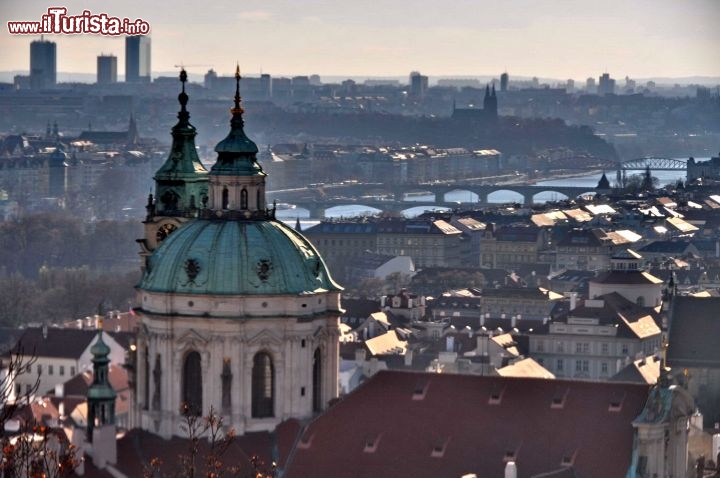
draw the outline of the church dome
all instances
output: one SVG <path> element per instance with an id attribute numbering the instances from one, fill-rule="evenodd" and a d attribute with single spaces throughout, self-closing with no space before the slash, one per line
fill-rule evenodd
<path id="1" fill-rule="evenodd" d="M 190 222 L 169 236 L 150 257 L 146 271 L 139 285 L 139 289 L 149 292 L 213 295 L 287 295 L 342 290 L 331 277 L 319 254 L 307 239 L 282 222 L 271 220 L 259 221 L 251 220 L 197 219 Z"/>

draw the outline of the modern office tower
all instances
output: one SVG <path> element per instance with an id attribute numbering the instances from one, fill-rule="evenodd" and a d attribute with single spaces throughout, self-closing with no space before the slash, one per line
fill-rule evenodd
<path id="1" fill-rule="evenodd" d="M 505 72 L 501 75 L 500 80 L 500 88 L 501 92 L 503 92 L 507 91 L 508 87 L 509 80 L 509 76 L 507 72 Z"/>
<path id="2" fill-rule="evenodd" d="M 104 54 L 97 57 L 97 84 L 108 84 L 117 82 L 117 57 L 113 55 L 104 55 Z"/>
<path id="3" fill-rule="evenodd" d="M 289 78 L 282 77 L 278 78 L 272 78 L 272 98 L 279 100 L 288 99 L 292 97 L 292 80 Z"/>
<path id="4" fill-rule="evenodd" d="M 150 37 L 141 35 L 131 36 L 126 37 L 125 79 L 126 82 L 150 82 L 151 78 L 151 41 Z"/>
<path id="5" fill-rule="evenodd" d="M 607 94 L 615 94 L 615 80 L 611 78 L 608 73 L 604 73 L 599 77 L 598 88 L 598 95 L 603 96 Z"/>
<path id="6" fill-rule="evenodd" d="M 272 97 L 272 79 L 270 74 L 261 74 L 260 78 L 262 97 L 268 99 Z"/>
<path id="7" fill-rule="evenodd" d="M 208 71 L 204 76 L 204 87 L 211 90 L 212 89 L 216 86 L 215 84 L 218 77 L 217 73 L 212 68 L 208 70 Z"/>
<path id="8" fill-rule="evenodd" d="M 292 93 L 293 99 L 300 100 L 308 100 L 312 95 L 312 89 L 309 77 L 307 76 L 295 76 L 291 78 L 292 82 Z"/>
<path id="9" fill-rule="evenodd" d="M 588 94 L 596 93 L 596 83 L 594 78 L 593 77 L 589 77 L 586 81 L 586 90 Z"/>
<path id="10" fill-rule="evenodd" d="M 410 95 L 412 98 L 419 99 L 423 98 L 427 92 L 428 88 L 428 77 L 414 71 L 410 75 Z"/>
<path id="11" fill-rule="evenodd" d="M 31 89 L 40 89 L 51 88 L 55 86 L 57 81 L 56 52 L 56 43 L 44 40 L 41 36 L 41 39 L 31 42 L 30 49 L 30 85 Z"/>

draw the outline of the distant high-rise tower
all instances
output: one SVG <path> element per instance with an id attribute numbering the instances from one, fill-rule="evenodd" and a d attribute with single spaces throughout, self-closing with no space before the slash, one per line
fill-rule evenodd
<path id="1" fill-rule="evenodd" d="M 608 73 L 603 73 L 599 78 L 598 86 L 597 91 L 598 95 L 615 94 L 615 80 L 611 78 Z"/>
<path id="2" fill-rule="evenodd" d="M 126 82 L 150 82 L 151 76 L 151 42 L 150 37 L 141 35 L 131 36 L 126 37 L 125 79 Z"/>
<path id="3" fill-rule="evenodd" d="M 213 89 L 215 86 L 216 81 L 218 77 L 217 73 L 212 68 L 205 74 L 204 79 L 204 87 L 207 89 Z"/>
<path id="4" fill-rule="evenodd" d="M 97 57 L 97 84 L 108 84 L 117 82 L 117 57 L 113 55 L 101 55 Z"/>
<path id="5" fill-rule="evenodd" d="M 31 42 L 30 49 L 30 87 L 33 89 L 40 89 L 51 88 L 56 85 L 56 43 L 44 40 L 42 39 Z"/>
<path id="6" fill-rule="evenodd" d="M 486 86 L 485 96 L 483 100 L 483 109 L 488 119 L 497 119 L 498 115 L 498 106 L 496 93 L 494 83 L 491 90 L 490 86 Z"/>
<path id="7" fill-rule="evenodd" d="M 593 77 L 589 77 L 586 81 L 586 90 L 588 94 L 596 93 L 596 83 L 594 78 Z"/>
<path id="8" fill-rule="evenodd" d="M 420 99 L 424 97 L 427 91 L 428 87 L 428 77 L 420 74 L 419 72 L 411 72 L 410 77 L 410 96 L 415 99 Z"/>
<path id="9" fill-rule="evenodd" d="M 505 72 L 501 75 L 500 80 L 500 86 L 501 92 L 503 92 L 507 91 L 508 87 L 509 80 L 509 76 L 507 72 Z"/>

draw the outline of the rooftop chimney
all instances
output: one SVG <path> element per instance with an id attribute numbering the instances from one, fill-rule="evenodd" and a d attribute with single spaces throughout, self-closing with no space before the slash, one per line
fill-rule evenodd
<path id="1" fill-rule="evenodd" d="M 515 462 L 513 461 L 508 461 L 505 468 L 504 478 L 517 478 L 517 467 Z"/>

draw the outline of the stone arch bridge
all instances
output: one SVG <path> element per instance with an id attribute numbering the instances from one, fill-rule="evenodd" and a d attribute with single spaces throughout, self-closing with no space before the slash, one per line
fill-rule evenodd
<path id="1" fill-rule="evenodd" d="M 605 193 L 611 191 L 575 186 L 542 186 L 513 184 L 509 185 L 466 185 L 462 184 L 444 185 L 412 185 L 388 186 L 374 182 L 373 184 L 327 185 L 316 187 L 284 191 L 269 191 L 269 197 L 275 200 L 294 204 L 311 212 L 311 217 L 324 217 L 324 209 L 344 205 L 361 205 L 387 211 L 398 211 L 418 206 L 454 208 L 463 203 L 447 201 L 446 196 L 449 192 L 460 191 L 473 193 L 478 196 L 478 202 L 472 205 L 489 205 L 488 197 L 494 192 L 503 191 L 514 192 L 522 196 L 524 205 L 533 205 L 535 195 L 545 192 L 559 193 L 572 199 L 586 194 Z M 432 201 L 414 201 L 406 199 L 406 195 L 411 193 L 433 196 Z"/>

